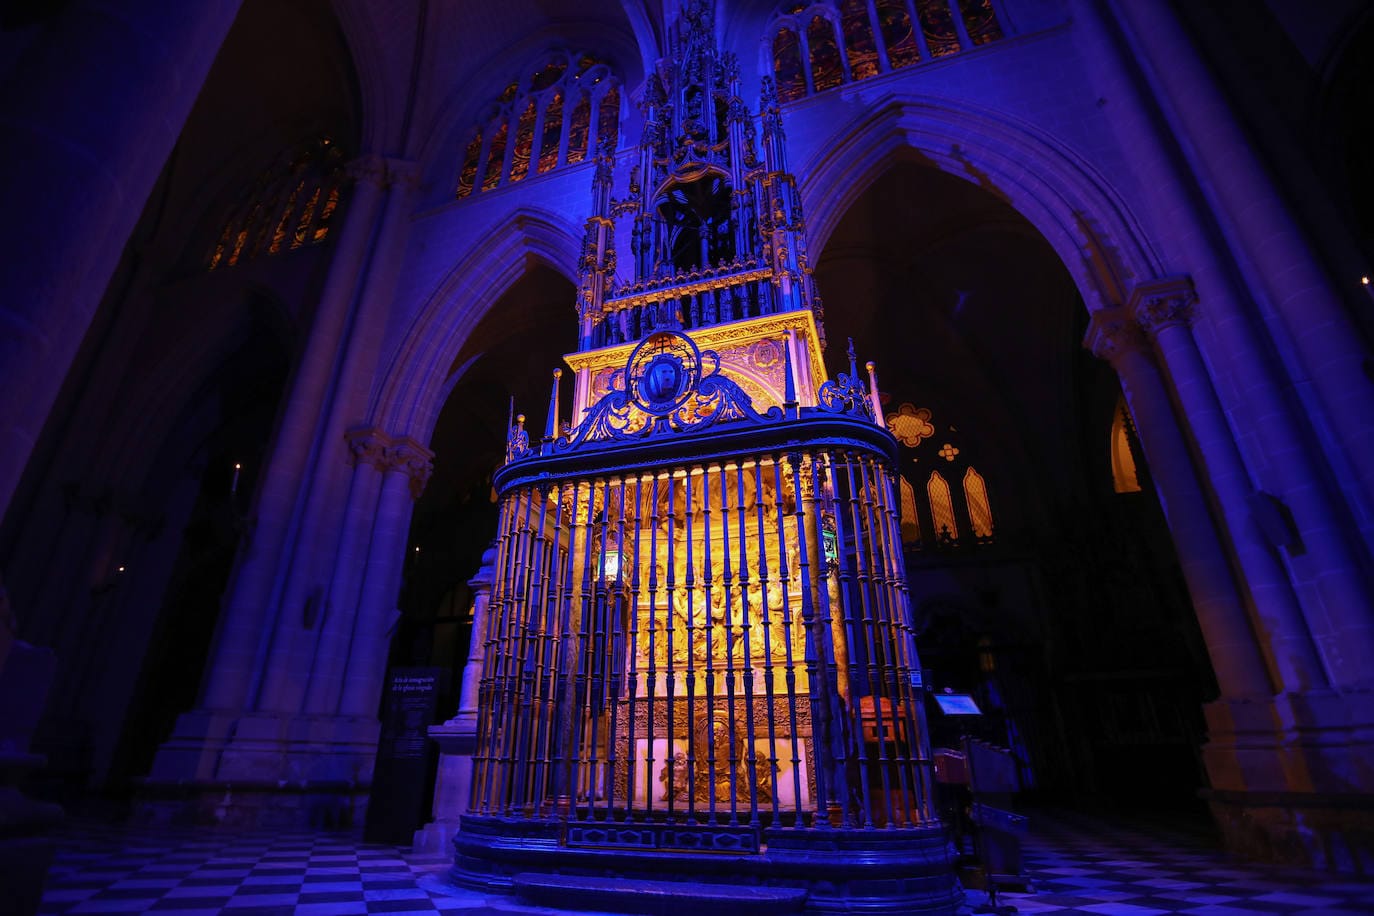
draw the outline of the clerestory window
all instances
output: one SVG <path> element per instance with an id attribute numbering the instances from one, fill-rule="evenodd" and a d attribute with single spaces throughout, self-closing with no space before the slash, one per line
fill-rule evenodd
<path id="1" fill-rule="evenodd" d="M 536 65 L 509 83 L 491 107 L 490 113 L 472 130 L 466 142 L 455 195 L 461 199 L 567 165 L 582 162 L 605 140 L 613 150 L 619 141 L 621 89 L 607 62 L 593 55 L 556 51 L 546 54 Z"/>
<path id="2" fill-rule="evenodd" d="M 325 242 L 337 220 L 346 189 L 345 155 L 330 136 L 320 136 L 284 154 L 247 186 L 227 215 L 206 264 L 211 271 L 251 260 L 261 255 L 272 255 Z"/>
<path id="3" fill-rule="evenodd" d="M 991 0 L 822 0 L 816 3 L 791 0 L 780 7 L 767 32 L 778 97 L 784 102 L 929 60 L 946 56 L 1000 39 L 1005 35 Z"/>

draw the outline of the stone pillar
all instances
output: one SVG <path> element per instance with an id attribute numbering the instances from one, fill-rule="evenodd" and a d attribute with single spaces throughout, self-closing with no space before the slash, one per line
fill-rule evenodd
<path id="1" fill-rule="evenodd" d="M 6 168 L 0 180 L 0 198 L 12 217 L 4 234 L 4 257 L 0 259 L 0 415 L 0 517 L 5 509 L 123 250 L 240 6 L 239 0 L 211 0 L 193 5 L 144 0 L 120 3 L 82 0 L 65 4 L 15 62 L 0 90 L 0 130 L 5 136 Z"/>
<path id="2" fill-rule="evenodd" d="M 1276 751 L 1277 729 L 1272 699 L 1275 689 L 1268 665 L 1250 615 L 1247 598 L 1238 585 L 1232 565 L 1193 462 L 1163 378 L 1151 354 L 1146 335 L 1128 309 L 1111 309 L 1094 313 L 1084 345 L 1095 355 L 1109 362 L 1119 376 L 1170 531 L 1218 683 L 1221 697 L 1203 708 L 1208 722 L 1208 739 L 1202 753 L 1211 786 L 1235 791 L 1258 785 L 1277 788 L 1285 784 L 1281 758 Z"/>
<path id="3" fill-rule="evenodd" d="M 1155 345 L 1208 470 L 1211 488 L 1229 522 L 1232 542 L 1252 595 L 1265 637 L 1264 644 L 1280 691 L 1299 691 L 1327 686 L 1328 681 L 1294 590 L 1275 550 L 1253 519 L 1252 502 L 1255 491 L 1190 328 L 1197 315 L 1197 299 L 1185 278 L 1171 278 L 1137 285 L 1129 307 Z"/>
<path id="4" fill-rule="evenodd" d="M 339 241 L 302 360 L 285 403 L 277 437 L 255 505 L 254 529 L 243 549 L 222 613 L 201 706 L 211 710 L 238 710 L 252 704 L 273 628 L 269 614 L 290 568 L 289 544 L 298 524 L 298 505 L 319 427 L 322 406 L 328 403 L 340 347 L 358 294 L 358 280 L 372 244 L 384 197 L 384 169 L 374 168 L 377 157 L 365 157 L 352 167 L 356 180 Z"/>
<path id="5" fill-rule="evenodd" d="M 1203 483 L 1216 500 L 1219 532 L 1238 569 L 1241 589 L 1253 606 L 1252 620 L 1278 686 L 1271 723 L 1218 722 L 1219 703 L 1207 709 L 1212 734 L 1231 728 L 1274 755 L 1279 785 L 1251 782 L 1244 791 L 1212 790 L 1209 799 L 1231 847 L 1295 861 L 1349 866 L 1359 844 L 1374 861 L 1374 819 L 1367 808 L 1349 806 L 1342 799 L 1374 791 L 1374 698 L 1369 689 L 1367 621 L 1373 603 L 1347 494 L 1361 496 L 1368 488 L 1341 485 L 1343 468 L 1366 460 L 1348 450 L 1359 437 L 1354 430 L 1333 448 L 1330 432 L 1369 422 L 1374 412 L 1360 409 L 1333 426 L 1330 414 L 1342 397 L 1325 378 L 1321 399 L 1314 394 L 1312 376 L 1329 370 L 1354 392 L 1369 381 L 1351 378 L 1346 360 L 1352 341 L 1332 343 L 1333 369 L 1313 341 L 1339 336 L 1347 322 L 1326 323 L 1334 300 L 1267 175 L 1251 167 L 1257 163 L 1206 73 L 1198 74 L 1207 98 L 1190 99 L 1193 82 L 1180 74 L 1205 69 L 1167 4 L 1143 6 L 1119 0 L 1069 0 L 1074 27 L 1092 89 L 1104 99 L 1103 118 L 1114 135 L 1162 261 L 1187 266 L 1203 309 L 1167 306 L 1171 294 L 1142 283 L 1129 307 L 1145 317 L 1200 461 Z M 1150 18 L 1167 19 L 1158 35 L 1145 25 Z M 1205 154 L 1174 139 L 1178 135 L 1206 148 Z M 1235 157 L 1244 158 L 1239 175 L 1228 175 Z M 1273 317 L 1274 308 L 1286 312 L 1287 330 Z M 1219 124 L 1197 115 L 1209 109 Z M 1257 224 L 1245 225 L 1254 205 Z M 1314 335 L 1299 348 L 1294 339 Z"/>
<path id="6" fill-rule="evenodd" d="M 361 585 L 354 591 L 341 570 L 324 612 L 315 669 L 309 672 L 308 708 L 284 710 L 261 704 L 237 710 L 195 710 L 180 717 L 174 734 L 159 751 L 140 806 L 145 818 L 178 817 L 248 826 L 342 826 L 360 821 L 370 785 L 379 727 L 377 713 L 412 504 L 430 475 L 432 452 L 408 437 L 393 438 L 375 429 L 356 432 L 349 441 L 357 460 L 348 517 L 356 526 L 345 534 L 338 560 L 363 570 Z"/>
<path id="7" fill-rule="evenodd" d="M 1210 737 L 1203 753 L 1211 785 L 1209 798 L 1231 846 L 1254 854 L 1339 867 L 1354 867 L 1372 851 L 1361 845 L 1366 825 L 1359 812 L 1336 799 L 1370 790 L 1368 769 L 1370 712 L 1359 691 L 1333 691 L 1309 626 L 1310 610 L 1301 604 L 1292 569 L 1255 516 L 1253 486 L 1191 327 L 1199 307 L 1187 278 L 1168 278 L 1138 284 L 1128 306 L 1094 314 L 1086 344 L 1119 372 L 1165 510 L 1221 689 L 1222 697 L 1204 708 Z M 1196 459 L 1196 478 L 1188 447 L 1169 414 L 1174 403 Z"/>
<path id="8" fill-rule="evenodd" d="M 405 560 L 405 548 L 413 503 L 419 497 L 432 471 L 433 452 L 409 437 L 395 440 L 384 449 L 383 478 L 356 613 L 354 632 L 339 694 L 339 713 L 346 716 L 375 716 L 380 699 L 391 633 L 399 613 L 396 606 Z"/>
<path id="9" fill-rule="evenodd" d="M 1366 508 L 1374 502 L 1374 386 L 1365 370 L 1368 351 L 1342 297 L 1260 157 L 1229 102 L 1170 4 L 1112 0 L 1116 18 L 1138 59 L 1143 61 L 1170 126 L 1190 141 L 1180 147 L 1244 272 L 1255 279 L 1274 312 L 1264 316 L 1281 349 L 1292 349 L 1300 366 L 1288 370 L 1302 380 L 1298 390 L 1321 414 L 1313 420 L 1326 447 L 1344 452 L 1333 466 L 1350 469 L 1362 488 Z"/>
<path id="10" fill-rule="evenodd" d="M 371 438 L 344 435 L 342 416 L 359 409 L 357 392 L 372 376 L 398 250 L 405 231 L 393 230 L 405 196 L 387 193 L 395 184 L 391 160 L 369 155 L 350 165 L 356 183 L 304 354 L 287 397 L 276 442 L 255 507 L 254 531 L 244 548 L 226 601 L 200 707 L 181 716 L 171 738 L 160 748 L 143 796 L 162 795 L 165 805 L 143 804 L 145 814 L 190 815 L 199 819 L 255 825 L 345 824 L 360 817 L 370 784 L 378 731 L 376 710 L 386 646 L 381 645 L 363 667 L 353 667 L 366 652 L 359 643 L 383 640 L 389 619 L 374 633 L 375 618 L 358 609 L 374 610 L 391 579 L 391 609 L 411 500 L 429 476 L 429 451 L 417 443 L 373 430 Z M 345 704 L 344 680 L 365 672 L 374 694 L 364 701 L 358 688 Z M 233 806 L 219 799 L 232 783 Z M 359 604 L 359 589 L 370 590 L 369 603 Z M 178 785 L 187 798 L 165 798 Z M 347 468 L 350 449 L 357 467 Z"/>
<path id="11" fill-rule="evenodd" d="M 1310 395 L 1311 370 L 1280 357 L 1294 348 L 1284 329 L 1265 326 L 1265 303 L 1246 282 L 1250 255 L 1240 248 L 1228 248 L 1213 226 L 1213 214 L 1199 203 L 1208 183 L 1206 173 L 1190 171 L 1182 146 L 1159 128 L 1159 110 L 1157 75 L 1139 68 L 1137 48 L 1123 48 L 1119 22 L 1104 14 L 1105 2 L 1072 0 L 1073 14 L 1094 90 L 1114 101 L 1103 109 L 1130 171 L 1140 183 L 1140 207 L 1154 218 L 1153 238 L 1165 259 L 1187 265 L 1205 310 L 1189 332 L 1200 370 L 1180 377 L 1181 395 L 1195 377 L 1208 383 L 1197 387 L 1213 414 L 1204 415 L 1206 430 L 1215 432 L 1215 455 L 1227 458 L 1227 467 L 1216 467 L 1218 496 L 1244 489 L 1243 499 L 1225 504 L 1226 522 L 1242 555 L 1275 571 L 1256 580 L 1245 574 L 1253 595 L 1291 603 L 1285 592 L 1290 590 L 1320 655 L 1315 666 L 1295 655 L 1293 676 L 1306 682 L 1368 692 L 1374 672 L 1364 660 L 1374 639 L 1374 592 L 1349 502 L 1361 492 L 1340 471 L 1349 464 L 1330 443 L 1320 407 Z M 1165 280 L 1140 284 L 1142 301 L 1169 297 L 1167 290 L 1145 289 Z M 1167 333 L 1162 352 L 1169 374 L 1174 352 Z M 1284 640 L 1299 630 L 1288 627 L 1275 635 Z M 1295 254 L 1286 248 L 1275 255 L 1285 262 Z"/>
<path id="12" fill-rule="evenodd" d="M 1151 356 L 1142 330 L 1129 313 L 1116 310 L 1095 312 L 1084 344 L 1098 357 L 1108 361 L 1119 376 L 1175 546 L 1223 697 L 1269 699 L 1274 691 L 1253 630 L 1192 463 L 1185 440 L 1174 417 L 1167 390 Z"/>
<path id="13" fill-rule="evenodd" d="M 318 703 L 321 664 L 331 664 L 320 652 L 330 649 L 323 644 L 331 620 L 323 620 L 320 626 L 301 627 L 298 609 L 318 603 L 328 619 L 352 618 L 367 542 L 365 538 L 377 506 L 379 474 L 357 472 L 358 462 L 376 467 L 381 455 L 367 456 L 369 447 L 383 449 L 393 441 L 380 430 L 368 441 L 368 429 L 355 426 L 358 417 L 366 415 L 394 300 L 394 292 L 409 230 L 415 170 L 410 162 L 371 155 L 352 164 L 355 175 L 384 192 L 384 202 L 373 228 L 373 242 L 366 252 L 369 263 L 355 293 L 357 301 L 333 368 L 336 381 L 316 419 L 316 446 L 301 484 L 293 525 L 272 600 L 278 609 L 258 702 L 264 707 L 294 713 L 305 707 L 334 711 L 339 697 L 332 694 L 325 705 Z M 337 676 L 326 677 L 329 691 L 337 690 Z M 346 442 L 352 454 L 339 447 Z"/>
<path id="14" fill-rule="evenodd" d="M 442 724 L 429 728 L 429 735 L 439 746 L 440 758 L 432 809 L 433 820 L 415 833 L 414 844 L 415 851 L 439 854 L 450 852 L 449 845 L 454 833 L 460 829 L 461 816 L 468 808 L 476 743 L 479 687 L 483 668 L 489 604 L 495 577 L 496 550 L 494 545 L 483 554 L 481 567 L 468 584 L 474 590 L 469 652 L 463 671 L 458 709 L 454 717 Z"/>

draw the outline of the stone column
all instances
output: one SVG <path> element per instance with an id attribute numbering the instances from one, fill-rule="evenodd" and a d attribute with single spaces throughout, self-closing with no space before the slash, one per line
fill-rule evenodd
<path id="1" fill-rule="evenodd" d="M 307 715 L 332 715 L 338 708 L 339 690 L 354 628 L 358 594 L 366 566 L 371 532 L 378 505 L 389 437 L 374 427 L 350 431 L 347 439 L 355 465 L 343 519 L 343 528 L 332 574 L 324 599 L 325 610 L 306 694 L 304 710 Z"/>
<path id="2" fill-rule="evenodd" d="M 478 719 L 478 695 L 483 666 L 490 597 L 495 577 L 496 550 L 494 544 L 483 554 L 481 567 L 468 584 L 474 590 L 469 652 L 463 671 L 458 709 L 454 717 L 442 724 L 429 728 L 429 735 L 439 747 L 440 757 L 432 808 L 433 820 L 416 833 L 413 844 L 416 851 L 439 853 L 449 852 L 449 842 L 460 827 L 461 817 L 469 805 Z"/>
<path id="3" fill-rule="evenodd" d="M 1118 373 L 1169 527 L 1223 697 L 1268 699 L 1275 693 L 1245 607 L 1192 464 L 1187 445 L 1175 419 L 1164 383 L 1151 357 L 1145 336 L 1133 317 L 1122 310 L 1100 311 L 1093 314 L 1085 344 L 1094 355 L 1109 362 Z"/>
<path id="4" fill-rule="evenodd" d="M 361 445 L 366 453 L 369 429 L 356 426 L 358 416 L 366 416 L 392 309 L 400 262 L 408 238 L 415 169 L 408 161 L 372 156 L 353 164 L 355 172 L 384 191 L 384 203 L 374 225 L 367 266 L 355 289 L 356 304 L 336 359 L 333 384 L 316 420 L 316 439 L 307 474 L 303 478 L 288 548 L 289 561 L 282 570 L 273 594 L 276 622 L 263 676 L 260 705 L 292 714 L 310 706 L 308 694 L 319 695 L 322 640 L 321 628 L 300 626 L 298 609 L 313 601 L 324 600 L 332 618 L 351 613 L 355 603 L 366 539 L 356 543 L 370 528 L 381 478 L 373 470 L 361 475 L 355 468 L 361 456 L 365 467 L 377 463 L 356 451 Z M 375 428 L 370 447 L 383 448 L 393 440 Z M 337 688 L 338 677 L 326 676 L 329 691 Z M 331 712 L 338 700 L 333 695 L 326 705 Z"/>
<path id="5" fill-rule="evenodd" d="M 356 612 L 356 619 L 340 691 L 338 713 L 358 717 L 375 715 L 380 698 L 392 628 L 398 616 L 396 605 L 405 559 L 405 548 L 413 502 L 421 493 L 432 471 L 433 451 L 407 437 L 395 440 L 385 448 L 381 489 Z"/>
<path id="6" fill-rule="evenodd" d="M 1244 467 L 1239 450 L 1189 327 L 1197 315 L 1196 298 L 1185 278 L 1172 278 L 1138 285 L 1132 295 L 1130 308 L 1155 345 L 1206 465 L 1212 489 L 1228 520 L 1233 545 L 1255 603 L 1269 659 L 1280 690 L 1297 691 L 1324 687 L 1329 683 L 1289 579 L 1275 551 L 1253 519 L 1252 502 L 1255 490 Z"/>
<path id="7" fill-rule="evenodd" d="M 1332 434 L 1325 445 L 1345 452 L 1336 467 L 1350 467 L 1362 485 L 1365 506 L 1374 502 L 1374 384 L 1364 370 L 1368 351 L 1341 295 L 1317 255 L 1228 101 L 1170 4 L 1113 0 L 1114 13 L 1137 57 L 1143 61 L 1170 126 L 1190 141 L 1179 146 L 1245 272 L 1256 280 L 1279 322 L 1269 332 L 1295 352 L 1301 368 L 1289 372 L 1303 379 L 1298 391 L 1324 408 L 1313 425 Z"/>
<path id="8" fill-rule="evenodd" d="M 1218 683 L 1221 697 L 1204 707 L 1209 736 L 1202 755 L 1212 787 L 1239 790 L 1259 784 L 1279 789 L 1285 783 L 1280 761 L 1275 749 L 1277 728 L 1272 701 L 1275 687 L 1253 623 L 1246 595 L 1239 585 L 1216 521 L 1209 509 L 1210 499 L 1199 480 L 1187 442 L 1174 415 L 1169 393 L 1153 358 L 1144 331 L 1126 308 L 1098 311 L 1093 315 L 1084 344 L 1094 355 L 1109 362 L 1119 376 L 1169 528 Z"/>
<path id="9" fill-rule="evenodd" d="M 323 407 L 328 401 L 339 351 L 357 296 L 358 279 L 373 241 L 384 198 L 385 169 L 379 157 L 364 157 L 351 168 L 357 179 L 346 208 L 345 222 L 302 360 L 285 403 L 277 438 L 255 506 L 254 528 L 241 555 L 219 626 L 201 707 L 210 710 L 240 710 L 253 703 L 252 688 L 262 676 L 268 642 L 273 632 L 269 615 L 291 566 L 289 544 L 299 522 L 298 509 Z"/>
<path id="10" fill-rule="evenodd" d="M 1181 147 L 1160 130 L 1155 86 L 1138 68 L 1134 49 L 1122 49 L 1120 32 L 1103 16 L 1104 3 L 1073 0 L 1075 29 L 1082 28 L 1084 55 L 1097 90 L 1115 101 L 1104 110 L 1128 165 L 1142 186 L 1140 204 L 1155 220 L 1153 239 L 1165 257 L 1187 265 L 1206 311 L 1189 332 L 1201 371 L 1183 376 L 1207 381 L 1198 387 L 1216 416 L 1206 415 L 1219 450 L 1237 456 L 1233 467 L 1217 469 L 1231 488 L 1245 488 L 1243 501 L 1224 506 L 1228 526 L 1269 559 L 1278 575 L 1250 582 L 1256 595 L 1270 589 L 1292 591 L 1320 653 L 1320 672 L 1309 683 L 1330 682 L 1345 689 L 1367 689 L 1374 674 L 1360 650 L 1374 642 L 1374 616 L 1362 610 L 1374 604 L 1374 586 L 1366 572 L 1348 494 L 1359 495 L 1358 487 L 1341 487 L 1341 468 L 1347 464 L 1336 449 L 1326 448 L 1321 413 L 1304 410 L 1317 403 L 1305 395 L 1310 385 L 1302 368 L 1286 364 L 1278 355 L 1293 348 L 1285 332 L 1276 339 L 1264 323 L 1264 302 L 1251 302 L 1252 291 L 1241 275 L 1248 255 L 1219 243 L 1212 215 L 1199 204 L 1206 175 L 1194 175 L 1181 161 Z M 1256 521 L 1268 515 L 1263 530 Z"/>
<path id="11" fill-rule="evenodd" d="M 6 168 L 0 180 L 0 196 L 11 219 L 4 234 L 4 257 L 0 259 L 0 415 L 0 517 L 5 509 L 123 250 L 240 6 L 239 0 L 181 4 L 149 0 L 113 3 L 102 0 L 80 0 L 63 6 L 14 63 L 0 89 L 0 130 L 5 136 Z"/>

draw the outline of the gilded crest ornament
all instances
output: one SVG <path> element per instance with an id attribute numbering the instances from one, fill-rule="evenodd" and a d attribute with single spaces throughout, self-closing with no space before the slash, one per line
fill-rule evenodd
<path id="1" fill-rule="evenodd" d="M 697 385 L 700 373 L 701 352 L 691 338 L 675 331 L 661 331 L 650 335 L 635 348 L 627 364 L 626 379 L 627 388 L 634 403 L 648 414 L 660 416 L 670 413 L 682 405 Z"/>

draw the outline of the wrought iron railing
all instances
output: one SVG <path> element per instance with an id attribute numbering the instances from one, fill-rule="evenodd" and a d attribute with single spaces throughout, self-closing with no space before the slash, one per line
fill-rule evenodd
<path id="1" fill-rule="evenodd" d="M 929 818 L 929 791 L 915 656 L 889 457 L 853 437 L 849 424 L 817 419 L 797 421 L 808 446 L 675 461 L 624 474 L 554 474 L 538 459 L 503 488 L 496 576 L 485 655 L 472 813 L 534 817 L 561 814 L 573 824 L 679 822 L 712 826 L 917 826 Z M 701 841 L 748 851 L 750 833 L 725 830 Z"/>

